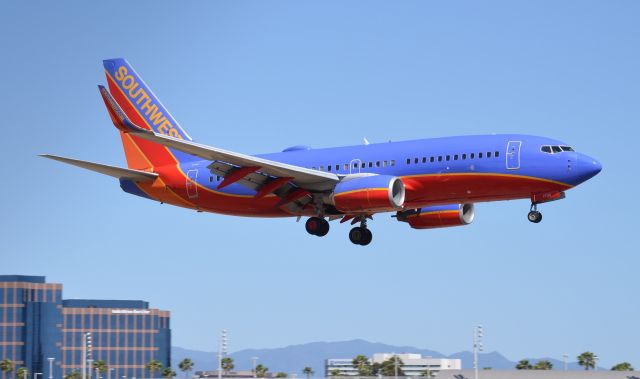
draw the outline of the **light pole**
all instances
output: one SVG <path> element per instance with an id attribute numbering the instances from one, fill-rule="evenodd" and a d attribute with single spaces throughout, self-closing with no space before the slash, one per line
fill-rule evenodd
<path id="1" fill-rule="evenodd" d="M 478 352 L 482 352 L 484 349 L 482 340 L 483 340 L 484 333 L 482 325 L 479 325 L 474 328 L 473 339 L 473 343 L 474 365 L 474 375 L 475 379 L 478 379 Z"/>
<path id="2" fill-rule="evenodd" d="M 568 369 L 568 356 L 569 358 L 568 354 L 564 353 L 566 354 L 563 354 L 564 367 L 564 371 L 567 371 Z"/>
<path id="3" fill-rule="evenodd" d="M 48 357 L 49 365 L 49 379 L 53 379 L 53 363 L 55 359 L 56 358 L 51 357 L 49 359 Z"/>
<path id="4" fill-rule="evenodd" d="M 252 370 L 254 379 L 255 378 L 257 377 L 256 374 L 256 362 L 258 359 L 258 357 L 251 357 L 252 365 Z"/>
<path id="5" fill-rule="evenodd" d="M 82 357 L 82 379 L 87 379 L 87 359 L 91 356 L 92 342 L 92 337 L 91 332 L 87 332 L 83 334 Z"/>
<path id="6" fill-rule="evenodd" d="M 597 371 L 597 366 L 599 358 L 597 355 L 594 355 L 594 371 Z"/>
<path id="7" fill-rule="evenodd" d="M 221 335 L 219 340 L 218 357 L 218 379 L 222 379 L 222 358 L 226 355 L 227 349 L 227 331 L 228 330 L 224 329 L 221 331 Z"/>
<path id="8" fill-rule="evenodd" d="M 396 356 L 394 352 L 394 379 L 398 379 L 398 359 L 397 354 Z"/>
<path id="9" fill-rule="evenodd" d="M 90 358 L 87 360 L 88 364 L 88 370 L 87 368 L 88 374 L 88 379 L 92 379 L 93 361 L 95 361 L 91 358 Z"/>

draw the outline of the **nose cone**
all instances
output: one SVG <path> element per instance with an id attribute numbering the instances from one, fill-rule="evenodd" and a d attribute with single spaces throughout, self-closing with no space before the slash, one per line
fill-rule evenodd
<path id="1" fill-rule="evenodd" d="M 602 169 L 602 164 L 595 159 L 583 154 L 578 153 L 577 160 L 576 180 L 578 184 L 588 180 L 598 174 Z"/>

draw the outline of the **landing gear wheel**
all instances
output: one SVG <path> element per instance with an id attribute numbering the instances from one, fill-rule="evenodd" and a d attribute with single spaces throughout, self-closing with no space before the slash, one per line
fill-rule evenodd
<path id="1" fill-rule="evenodd" d="M 528 220 L 533 223 L 537 223 L 541 222 L 542 218 L 542 214 L 538 211 L 537 210 L 533 210 L 528 213 Z"/>
<path id="2" fill-rule="evenodd" d="M 306 221 L 305 225 L 306 231 L 310 234 L 315 235 L 321 237 L 326 235 L 329 231 L 329 223 L 324 218 L 318 217 L 311 217 Z"/>
<path id="3" fill-rule="evenodd" d="M 349 237 L 350 241 L 355 244 L 364 246 L 369 244 L 372 240 L 372 234 L 370 230 L 365 227 L 355 227 L 350 230 Z"/>

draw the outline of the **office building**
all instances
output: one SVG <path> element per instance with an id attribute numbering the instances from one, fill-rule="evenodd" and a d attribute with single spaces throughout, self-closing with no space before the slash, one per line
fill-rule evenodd
<path id="1" fill-rule="evenodd" d="M 376 353 L 369 360 L 370 364 L 380 364 L 396 356 L 402 361 L 401 369 L 405 376 L 415 377 L 422 376 L 426 376 L 427 371 L 431 375 L 435 375 L 444 370 L 457 370 L 461 369 L 461 359 L 453 359 L 424 357 L 419 354 L 404 353 L 400 354 L 388 353 Z M 325 374 L 327 377 L 332 376 L 358 376 L 358 370 L 352 365 L 352 359 L 345 359 L 327 359 L 325 362 Z"/>
<path id="2" fill-rule="evenodd" d="M 87 366 L 91 366 L 91 361 L 104 360 L 110 370 L 98 374 L 103 378 L 149 378 L 150 374 L 144 367 L 151 359 L 158 359 L 165 367 L 171 364 L 170 350 L 171 336 L 169 312 L 150 308 L 145 301 L 117 300 L 62 300 L 62 284 L 46 283 L 43 276 L 0 275 L 0 360 L 10 359 L 15 367 L 11 373 L 0 372 L 0 379 L 12 379 L 19 368 L 26 367 L 33 379 L 59 378 L 74 371 L 81 372 L 83 356 L 83 341 L 88 335 Z"/>

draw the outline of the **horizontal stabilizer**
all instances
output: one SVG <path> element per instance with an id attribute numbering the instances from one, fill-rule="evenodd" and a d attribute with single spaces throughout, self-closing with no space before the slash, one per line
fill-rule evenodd
<path id="1" fill-rule="evenodd" d="M 140 182 L 146 182 L 153 181 L 158 177 L 157 173 L 146 172 L 138 170 L 128 169 L 102 164 L 57 156 L 46 154 L 42 154 L 39 156 L 76 166 L 120 179 L 125 179 Z"/>

